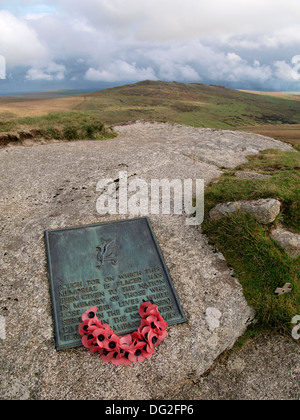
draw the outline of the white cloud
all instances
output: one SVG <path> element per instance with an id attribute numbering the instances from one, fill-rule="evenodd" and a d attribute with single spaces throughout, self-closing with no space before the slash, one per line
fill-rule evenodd
<path id="1" fill-rule="evenodd" d="M 160 67 L 159 72 L 159 77 L 166 80 L 178 81 L 195 82 L 199 82 L 202 80 L 200 76 L 196 70 L 189 65 L 185 65 L 176 63 L 172 63 L 171 61 Z"/>
<path id="2" fill-rule="evenodd" d="M 26 78 L 27 80 L 36 81 L 34 80 L 54 81 L 52 80 L 60 81 L 64 79 L 65 67 L 66 66 L 55 64 L 57 63 L 51 63 L 45 68 L 31 68 L 31 69 L 27 71 Z"/>
<path id="3" fill-rule="evenodd" d="M 202 36 L 231 34 L 254 34 L 271 32 L 298 24 L 300 15 L 300 5 L 298 0 L 212 0 L 208 1 L 192 0 L 93 0 L 64 0 L 63 7 L 72 15 L 82 16 L 91 24 L 98 28 L 103 25 L 113 31 L 120 36 L 127 36 L 134 33 L 136 38 L 143 41 L 150 41 L 161 42 L 173 40 L 194 39 Z"/>
<path id="4" fill-rule="evenodd" d="M 289 64 L 284 61 L 276 61 L 274 64 L 275 69 L 275 73 L 276 77 L 282 80 L 287 81 L 294 81 L 295 79 L 294 73 L 295 71 L 294 66 L 289 65 Z"/>
<path id="5" fill-rule="evenodd" d="M 206 75 L 208 73 L 211 81 L 226 82 L 235 82 L 243 81 L 241 82 L 252 81 L 258 83 L 264 82 L 271 79 L 273 74 L 271 67 L 267 65 L 261 65 L 257 60 L 252 63 L 250 63 L 235 53 L 230 53 L 226 54 L 220 53 L 211 53 L 211 60 L 206 63 L 207 67 Z"/>
<path id="6" fill-rule="evenodd" d="M 300 24 L 296 24 L 280 28 L 276 28 L 271 31 L 267 32 L 267 27 L 255 34 L 246 34 L 248 33 L 230 35 L 226 34 L 220 37 L 220 42 L 224 45 L 230 46 L 231 48 L 247 50 L 273 49 L 275 50 L 280 48 L 293 46 L 296 48 L 300 49 Z M 300 15 L 298 15 L 298 19 L 300 19 Z"/>
<path id="7" fill-rule="evenodd" d="M 270 66 L 261 64 L 257 59 L 249 62 L 234 52 L 225 53 L 217 51 L 212 47 L 203 46 L 200 42 L 196 41 L 191 43 L 174 45 L 169 47 L 157 47 L 149 50 L 145 53 L 145 57 L 151 62 L 151 67 L 155 69 L 159 78 L 166 80 L 174 80 L 192 82 L 206 81 L 211 83 L 228 81 L 233 82 L 254 80 L 261 82 L 272 78 L 272 70 Z"/>
<path id="8" fill-rule="evenodd" d="M 23 66 L 31 65 L 45 58 L 47 53 L 47 49 L 40 41 L 38 35 L 25 21 L 17 18 L 9 12 L 0 9 L 0 52 L 6 59 L 8 66 L 18 66 L 25 65 Z"/>
<path id="9" fill-rule="evenodd" d="M 156 80 L 156 76 L 151 68 L 138 68 L 135 62 L 130 64 L 126 62 L 121 60 L 117 60 L 112 62 L 107 68 L 98 70 L 93 68 L 89 68 L 85 75 L 86 80 L 93 81 L 111 82 L 122 81 L 140 81 L 148 79 Z"/>
<path id="10" fill-rule="evenodd" d="M 228 61 L 229 62 L 233 65 L 237 65 L 241 63 L 243 61 L 241 57 L 235 53 L 234 52 L 232 53 L 228 53 L 226 57 Z"/>
<path id="11" fill-rule="evenodd" d="M 34 20 L 38 20 L 50 15 L 49 13 L 30 13 L 26 14 L 23 18 L 25 20 L 30 21 Z"/>
<path id="12" fill-rule="evenodd" d="M 262 46 L 273 48 L 277 48 L 284 47 L 292 45 L 297 45 L 300 50 L 299 42 L 300 44 L 300 25 L 298 24 L 282 28 L 264 36 L 262 39 Z"/>
<path id="13" fill-rule="evenodd" d="M 53 81 L 53 76 L 44 72 L 43 70 L 39 69 L 35 69 L 31 68 L 33 69 L 28 70 L 26 77 L 27 80 L 32 80 L 30 81 L 39 80 Z"/>
<path id="14" fill-rule="evenodd" d="M 287 83 L 295 81 L 291 76 L 292 67 L 289 63 L 293 55 L 300 54 L 300 0 L 142 0 L 42 0 L 0 0 L 9 11 L 0 10 L 0 55 L 5 56 L 9 69 L 24 66 L 23 77 L 28 81 L 38 81 L 52 82 L 66 80 L 86 82 L 133 82 L 148 79 L 178 80 L 184 82 L 234 83 L 239 84 L 272 83 L 277 79 Z"/>

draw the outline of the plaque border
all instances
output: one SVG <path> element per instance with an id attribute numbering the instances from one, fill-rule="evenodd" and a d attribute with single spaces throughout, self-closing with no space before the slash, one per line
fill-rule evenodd
<path id="1" fill-rule="evenodd" d="M 46 245 L 46 251 L 48 270 L 52 311 L 54 323 L 55 341 L 57 351 L 81 347 L 81 345 L 62 345 L 59 341 L 59 334 L 57 314 L 56 308 L 57 308 L 55 293 L 55 283 L 53 278 L 50 247 L 49 240 L 49 234 L 80 229 L 98 227 L 114 224 L 120 224 L 137 221 L 145 220 L 146 222 L 162 266 L 164 270 L 168 283 L 176 303 L 181 318 L 182 319 L 168 322 L 168 326 L 177 325 L 187 322 L 187 319 L 184 313 L 177 293 L 167 267 L 160 247 L 148 216 L 136 218 L 104 222 L 102 222 L 93 224 L 46 230 L 44 234 Z"/>

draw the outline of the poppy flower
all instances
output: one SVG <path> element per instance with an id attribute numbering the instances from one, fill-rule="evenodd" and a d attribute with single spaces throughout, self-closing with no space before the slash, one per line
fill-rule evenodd
<path id="1" fill-rule="evenodd" d="M 102 353 L 101 354 L 101 360 L 105 363 L 110 363 L 112 360 L 114 354 L 112 353 L 114 352 L 108 351 L 104 349 Z"/>
<path id="2" fill-rule="evenodd" d="M 120 337 L 120 348 L 124 350 L 129 352 L 131 348 L 133 341 L 132 335 L 130 334 L 127 335 L 122 337 Z"/>
<path id="3" fill-rule="evenodd" d="M 152 316 L 148 316 L 146 319 L 146 320 L 150 325 L 151 327 L 157 334 L 162 335 L 166 331 L 167 327 L 167 323 L 161 316 L 157 317 Z"/>
<path id="4" fill-rule="evenodd" d="M 131 365 L 132 361 L 130 361 L 128 357 L 130 353 L 121 348 L 119 348 L 116 352 L 112 351 L 113 356 L 110 361 L 111 361 L 112 364 L 117 365 Z"/>
<path id="5" fill-rule="evenodd" d="M 92 354 L 97 353 L 101 353 L 102 349 L 100 349 L 98 343 L 96 342 L 94 342 L 90 348 L 90 350 Z"/>
<path id="6" fill-rule="evenodd" d="M 92 307 L 82 315 L 82 322 L 79 326 L 79 333 L 82 337 L 82 344 L 93 353 L 99 353 L 102 361 L 106 363 L 111 363 L 115 365 L 130 365 L 134 362 L 142 362 L 146 359 L 151 358 L 154 352 L 154 348 L 164 340 L 167 335 L 167 324 L 159 313 L 158 306 L 150 302 L 144 302 L 141 306 L 139 312 L 142 319 L 138 331 L 128 335 L 121 337 L 113 333 L 109 325 L 100 323 L 96 315 L 97 307 Z"/>
<path id="7" fill-rule="evenodd" d="M 98 320 L 96 316 L 96 311 L 97 313 L 98 309 L 97 307 L 92 307 L 86 311 L 82 316 L 82 320 L 83 322 L 87 320 Z"/>
<path id="8" fill-rule="evenodd" d="M 141 342 L 137 343 L 136 343 L 133 348 L 133 352 L 131 353 L 129 353 L 128 358 L 131 362 L 142 362 L 146 359 L 145 358 L 143 354 L 143 348 L 145 345 L 145 343 Z"/>
<path id="9" fill-rule="evenodd" d="M 92 334 L 93 335 L 95 339 L 95 343 L 97 344 L 99 352 L 102 349 L 104 349 L 104 342 L 109 339 L 109 335 L 110 337 L 113 333 L 113 331 L 109 328 L 110 327 L 106 328 L 103 326 L 100 327 L 102 328 L 98 328 L 93 331 Z"/>
<path id="10" fill-rule="evenodd" d="M 104 350 L 104 354 L 101 358 L 103 361 L 110 362 L 115 365 L 126 365 L 128 366 L 132 364 L 132 361 L 128 359 L 131 351 L 132 353 L 132 338 L 131 334 L 126 336 L 120 337 L 119 346 L 120 347 L 116 349 L 111 351 L 109 356 L 106 350 Z"/>
<path id="11" fill-rule="evenodd" d="M 80 335 L 83 336 L 88 334 L 89 333 L 88 329 L 89 331 L 89 320 L 87 320 L 83 322 L 79 325 L 79 329 L 78 330 Z"/>
<path id="12" fill-rule="evenodd" d="M 105 337 L 108 339 L 114 334 L 113 331 L 108 324 L 103 324 L 99 327 L 104 331 L 105 335 Z"/>
<path id="13" fill-rule="evenodd" d="M 119 349 L 120 343 L 120 339 L 117 335 L 113 333 L 114 334 L 109 334 L 105 340 L 103 342 L 103 348 L 108 351 L 116 351 Z"/>
<path id="14" fill-rule="evenodd" d="M 138 333 L 142 335 L 142 337 L 146 338 L 145 337 L 145 334 L 149 332 L 149 329 L 151 329 L 151 323 L 150 323 L 145 319 L 146 320 L 141 320 L 141 322 L 140 326 L 138 330 Z"/>
<path id="15" fill-rule="evenodd" d="M 119 347 L 114 350 L 110 351 L 113 355 L 113 357 L 108 356 L 104 356 L 104 360 L 110 361 L 112 364 L 117 365 L 131 365 L 133 361 L 130 361 L 128 357 L 132 349 L 131 349 L 133 341 L 132 339 L 132 335 L 128 334 L 130 335 L 123 336 L 119 338 Z"/>
<path id="16" fill-rule="evenodd" d="M 155 345 L 159 345 L 167 336 L 167 333 L 166 328 L 164 328 L 167 324 L 163 319 L 159 320 L 155 317 L 149 317 L 146 319 L 141 321 L 141 323 L 138 331 L 148 341 L 149 339 L 149 344 L 152 349 L 153 349 Z M 151 333 L 150 335 L 150 331 L 151 329 Z"/>
<path id="17" fill-rule="evenodd" d="M 151 358 L 154 352 L 153 351 L 148 345 L 147 341 L 144 338 L 139 332 L 134 332 L 132 335 L 133 343 L 131 347 L 131 352 L 128 357 L 129 360 L 133 362 L 142 362 L 146 359 Z"/>
<path id="18" fill-rule="evenodd" d="M 130 353 L 129 352 L 125 352 L 124 355 L 121 360 L 123 362 L 119 364 L 122 364 L 128 366 L 132 364 L 132 362 L 133 361 L 129 360 L 129 357 Z"/>
<path id="19" fill-rule="evenodd" d="M 161 336 L 160 336 L 151 329 L 152 328 L 148 326 L 144 326 L 142 330 L 142 335 L 146 341 L 148 346 L 147 350 L 149 353 L 154 351 L 155 346 L 156 346 L 161 343 L 162 339 Z"/>
<path id="20" fill-rule="evenodd" d="M 140 306 L 139 313 L 140 317 L 143 319 L 151 315 L 153 316 L 157 316 L 159 315 L 158 306 L 149 302 L 145 302 Z"/>
<path id="21" fill-rule="evenodd" d="M 91 349 L 96 341 L 96 340 L 93 334 L 87 334 L 89 335 L 84 335 L 82 338 L 82 342 L 83 346 L 89 349 Z"/>
<path id="22" fill-rule="evenodd" d="M 123 365 L 124 359 L 123 354 L 120 354 L 120 351 L 124 352 L 124 351 L 120 349 L 119 352 L 110 352 L 113 353 L 113 356 L 111 360 L 111 363 L 116 366 Z M 132 363 L 128 360 L 130 363 L 130 364 Z"/>
<path id="23" fill-rule="evenodd" d="M 102 328 L 104 329 L 107 335 L 108 336 L 113 334 L 113 330 L 111 328 L 108 324 L 102 324 L 101 327 Z"/>
<path id="24" fill-rule="evenodd" d="M 99 328 L 103 327 L 102 326 L 101 322 L 97 319 L 93 318 L 94 319 L 87 319 L 79 325 L 79 334 L 82 336 L 86 335 L 94 331 L 95 329 Z"/>

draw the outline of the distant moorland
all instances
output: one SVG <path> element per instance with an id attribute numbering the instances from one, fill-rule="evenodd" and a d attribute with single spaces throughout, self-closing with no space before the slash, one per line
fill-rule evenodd
<path id="1" fill-rule="evenodd" d="M 41 117 L 54 113 L 61 122 L 62 116 L 58 114 L 67 112 L 70 118 L 70 112 L 74 112 L 72 119 L 88 117 L 94 119 L 98 119 L 106 125 L 110 126 L 114 124 L 137 120 L 147 120 L 179 123 L 199 127 L 222 129 L 244 130 L 266 135 L 296 144 L 300 144 L 300 94 L 257 92 L 250 92 L 231 89 L 220 86 L 209 86 L 202 84 L 185 84 L 174 82 L 146 81 L 134 84 L 122 86 L 91 93 L 86 93 L 78 95 L 76 91 L 70 91 L 69 97 L 67 91 L 53 91 L 36 94 L 5 96 L 0 97 L 0 132 L 6 132 L 7 127 L 18 132 L 18 126 L 22 124 L 22 129 L 26 128 L 26 120 L 22 117 Z M 34 126 L 34 120 L 30 119 L 30 127 Z M 42 120 L 37 118 L 36 123 L 40 124 Z M 54 115 L 51 122 L 55 123 Z"/>

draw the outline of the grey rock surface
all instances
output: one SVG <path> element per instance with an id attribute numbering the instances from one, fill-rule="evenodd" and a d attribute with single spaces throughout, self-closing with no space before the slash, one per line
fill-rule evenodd
<path id="1" fill-rule="evenodd" d="M 289 231 L 281 227 L 276 228 L 271 234 L 271 238 L 275 240 L 281 248 L 283 248 L 290 257 L 294 258 L 298 258 L 300 255 L 300 235 Z"/>
<path id="2" fill-rule="evenodd" d="M 246 201 L 242 201 L 223 203 L 219 204 L 210 211 L 209 216 L 211 220 L 219 220 L 224 217 L 231 214 L 238 212 L 238 211 L 251 214 L 258 222 L 266 225 L 274 222 L 276 218 L 280 213 L 281 208 L 281 204 L 278 200 L 274 199 L 259 199 L 261 200 Z"/>
<path id="3" fill-rule="evenodd" d="M 29 147 L 16 146 L 0 149 L 0 173 L 1 185 L 0 208 L 0 274 L 1 292 L 0 319 L 1 323 L 0 352 L 1 379 L 0 384 L 0 399 L 146 399 L 169 398 L 192 377 L 199 377 L 211 367 L 217 357 L 235 343 L 253 317 L 253 312 L 244 299 L 241 286 L 228 267 L 222 255 L 209 245 L 199 226 L 187 226 L 185 215 L 149 215 L 187 319 L 187 323 L 169 328 L 168 337 L 157 349 L 152 359 L 129 367 L 106 365 L 83 348 L 59 352 L 55 350 L 53 325 L 44 239 L 44 230 L 110 221 L 129 217 L 114 215 L 100 216 L 95 209 L 99 194 L 95 189 L 100 179 L 118 179 L 120 171 L 128 171 L 128 177 L 138 176 L 148 182 L 153 178 L 205 179 L 205 185 L 221 174 L 220 167 L 232 167 L 244 161 L 250 149 L 260 150 L 272 147 L 287 150 L 288 146 L 264 137 L 243 133 L 196 129 L 174 125 L 139 123 L 115 128 L 121 134 L 116 139 L 102 142 L 86 141 L 40 145 Z M 208 308 L 215 308 L 214 320 L 207 321 Z M 182 394 L 182 398 L 189 399 L 189 394 Z"/>
<path id="4" fill-rule="evenodd" d="M 296 400 L 300 399 L 300 342 L 295 340 L 290 337 L 261 335 L 250 341 L 239 351 L 235 351 L 230 354 L 223 354 L 217 361 L 212 369 L 200 378 L 192 377 L 173 391 L 169 396 L 173 399 L 180 399 L 182 395 L 189 395 L 191 400 Z"/>

